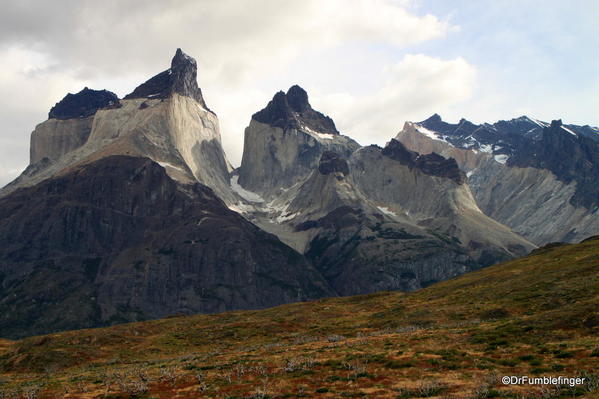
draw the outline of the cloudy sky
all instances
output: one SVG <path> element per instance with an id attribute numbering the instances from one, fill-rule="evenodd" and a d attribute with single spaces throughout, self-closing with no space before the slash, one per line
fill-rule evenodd
<path id="1" fill-rule="evenodd" d="M 225 151 L 233 164 L 239 165 L 243 143 L 243 131 L 253 113 L 262 108 L 275 92 L 297 83 L 307 90 L 313 107 L 333 117 L 340 130 L 364 144 L 384 144 L 400 130 L 405 120 L 422 120 L 436 112 L 451 122 L 463 117 L 476 122 L 507 119 L 525 114 L 545 120 L 561 118 L 567 123 L 599 125 L 599 2 L 595 0 L 237 0 L 97 0 L 0 1 L 0 186 L 13 178 L 28 164 L 29 136 L 35 125 L 46 119 L 48 110 L 68 92 L 77 92 L 83 88 L 108 89 L 123 97 L 146 79 L 168 67 L 177 46 L 198 60 L 198 79 L 208 105 L 219 115 Z"/>

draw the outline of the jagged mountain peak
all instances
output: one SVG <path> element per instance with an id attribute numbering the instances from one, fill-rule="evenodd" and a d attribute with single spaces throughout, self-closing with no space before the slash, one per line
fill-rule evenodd
<path id="1" fill-rule="evenodd" d="M 182 48 L 177 48 L 174 56 L 171 61 L 171 69 L 173 70 L 187 67 L 188 66 L 195 66 L 197 69 L 197 64 L 196 60 L 185 53 L 180 49 Z"/>
<path id="2" fill-rule="evenodd" d="M 522 116 L 515 118 L 512 119 L 512 121 L 523 122 L 534 122 L 534 120 L 526 115 L 522 115 Z"/>
<path id="3" fill-rule="evenodd" d="M 446 157 L 453 157 L 467 174 L 469 185 L 480 207 L 486 214 L 507 225 L 535 243 L 576 240 L 595 233 L 599 225 L 593 215 L 597 215 L 599 202 L 597 179 L 599 167 L 599 136 L 593 128 L 564 123 L 557 118 L 541 120 L 527 115 L 519 116 L 479 125 L 473 132 L 445 122 L 434 122 L 434 117 L 419 123 L 408 123 L 396 137 L 411 150 L 423 153 L 436 152 Z M 547 223 L 546 216 L 549 212 L 556 217 L 549 224 L 553 227 L 546 229 L 538 228 Z"/>
<path id="4" fill-rule="evenodd" d="M 202 105 L 203 108 L 213 113 L 207 106 L 203 97 L 202 92 L 197 83 L 197 63 L 195 59 L 185 54 L 179 47 L 171 61 L 170 68 L 154 76 L 139 86 L 131 93 L 124 97 L 125 99 L 140 98 L 166 98 L 170 96 L 174 93 L 184 96 L 192 98 Z"/>
<path id="5" fill-rule="evenodd" d="M 282 91 L 277 92 L 265 108 L 253 115 L 252 119 L 258 122 L 285 129 L 293 128 L 303 130 L 311 130 L 318 133 L 331 134 L 340 134 L 331 118 L 313 109 L 309 102 L 307 93 L 304 89 L 297 85 L 293 85 L 288 90 L 286 94 Z"/>
<path id="6" fill-rule="evenodd" d="M 442 121 L 442 117 L 438 114 L 436 113 L 434 114 L 422 122 L 422 123 L 427 122 L 440 122 Z"/>
<path id="7" fill-rule="evenodd" d="M 461 118 L 458 123 L 458 126 L 477 126 L 472 122 L 464 118 Z"/>
<path id="8" fill-rule="evenodd" d="M 105 90 L 95 90 L 86 87 L 76 94 L 69 93 L 49 111 L 49 119 L 63 119 L 84 118 L 95 114 L 98 109 L 119 104 L 119 98 L 115 93 Z"/>
<path id="9" fill-rule="evenodd" d="M 294 111 L 300 113 L 305 111 L 311 107 L 308 100 L 308 96 L 306 91 L 298 85 L 292 85 L 288 90 L 286 95 L 288 103 Z"/>

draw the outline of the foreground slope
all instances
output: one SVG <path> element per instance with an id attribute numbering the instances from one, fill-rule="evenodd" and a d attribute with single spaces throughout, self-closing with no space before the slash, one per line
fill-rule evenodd
<path id="1" fill-rule="evenodd" d="M 67 332 L 6 343 L 0 358 L 6 392 L 43 389 L 42 397 L 118 397 L 193 398 L 272 397 L 365 397 L 388 398 L 430 397 L 572 397 L 597 397 L 599 358 L 599 237 L 574 245 L 556 245 L 538 250 L 530 256 L 490 267 L 411 293 L 384 293 L 280 306 L 273 309 L 175 318 L 99 329 Z M 577 387 L 504 386 L 497 379 L 503 375 L 556 376 L 584 376 L 588 383 Z"/>

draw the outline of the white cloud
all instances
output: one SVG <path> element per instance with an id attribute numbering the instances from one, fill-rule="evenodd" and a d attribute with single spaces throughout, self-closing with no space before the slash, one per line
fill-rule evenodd
<path id="1" fill-rule="evenodd" d="M 288 75 L 291 66 L 297 69 L 310 57 L 318 57 L 329 49 L 350 45 L 365 46 L 389 46 L 395 49 L 442 37 L 456 27 L 432 15 L 416 16 L 407 11 L 410 0 L 306 0 L 300 1 L 258 0 L 250 2 L 242 0 L 204 0 L 107 2 L 63 0 L 49 3 L 13 2 L 4 5 L 0 20 L 0 56 L 3 62 L 0 66 L 0 118 L 4 128 L 0 133 L 3 141 L 17 144 L 0 149 L 0 155 L 12 165 L 21 164 L 26 155 L 7 155 L 15 145 L 23 148 L 33 127 L 44 119 L 50 107 L 67 93 L 79 91 L 83 86 L 113 91 L 122 96 L 151 76 L 167 68 L 175 49 L 179 46 L 198 60 L 200 85 L 203 89 L 208 104 L 220 116 L 224 146 L 233 163 L 238 164 L 241 156 L 243 130 L 252 114 L 264 106 L 276 90 L 284 89 L 294 83 L 311 84 L 294 81 L 295 77 Z M 359 75 L 363 65 L 351 65 Z M 329 66 L 325 63 L 319 67 L 326 73 Z"/>
<path id="2" fill-rule="evenodd" d="M 390 139 L 402 128 L 404 121 L 409 120 L 415 121 L 424 119 L 434 112 L 450 114 L 453 107 L 462 103 L 472 96 L 476 81 L 476 68 L 463 59 L 444 60 L 420 54 L 407 54 L 400 62 L 386 68 L 383 73 L 387 78 L 385 84 L 378 90 L 364 96 L 355 96 L 350 93 L 325 94 L 317 91 L 312 97 L 314 106 L 334 117 L 340 130 L 365 145 L 374 143 L 381 145 Z"/>
<path id="3" fill-rule="evenodd" d="M 81 86 L 81 82 L 61 73 L 54 72 L 49 75 L 45 72 L 49 66 L 47 57 L 39 53 L 16 47 L 7 47 L 0 54 L 3 63 L 0 72 L 0 187 L 16 177 L 28 163 L 29 155 L 29 134 L 36 124 L 46 118 L 49 108 L 59 98 L 63 97 L 66 90 L 77 89 Z"/>

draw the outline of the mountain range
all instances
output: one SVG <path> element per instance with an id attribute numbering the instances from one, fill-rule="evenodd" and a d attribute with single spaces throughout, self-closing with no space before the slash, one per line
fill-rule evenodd
<path id="1" fill-rule="evenodd" d="M 242 164 L 233 169 L 222 148 L 217 115 L 208 107 L 197 81 L 197 62 L 178 49 L 168 69 L 154 76 L 121 99 L 109 91 L 86 88 L 61 100 L 31 135 L 30 166 L 0 192 L 0 336 L 12 338 L 77 328 L 94 327 L 182 314 L 213 313 L 236 309 L 257 309 L 285 303 L 390 290 L 410 291 L 518 256 L 552 241 L 576 241 L 599 232 L 598 199 L 599 131 L 595 128 L 542 122 L 526 117 L 479 126 L 464 120 L 457 124 L 444 123 L 438 115 L 418 123 L 409 123 L 383 147 L 361 145 L 339 131 L 332 119 L 311 107 L 307 91 L 296 85 L 275 94 L 272 100 L 252 116 L 245 131 Z"/>

